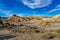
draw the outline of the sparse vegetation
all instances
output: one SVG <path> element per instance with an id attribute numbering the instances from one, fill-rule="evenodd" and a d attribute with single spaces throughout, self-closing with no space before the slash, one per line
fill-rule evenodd
<path id="1" fill-rule="evenodd" d="M 24 33 L 39 33 L 41 31 L 37 29 L 39 28 L 28 26 L 23 26 L 18 28 L 17 28 L 11 31 L 15 32 Z"/>
<path id="2" fill-rule="evenodd" d="M 2 17 L 0 17 L 0 24 L 3 24 Z"/>
<path id="3" fill-rule="evenodd" d="M 56 18 L 56 20 L 55 20 L 55 17 L 52 17 L 50 18 L 48 17 L 48 18 L 46 18 L 43 20 L 43 17 L 33 17 L 33 16 L 30 16 L 30 17 L 19 17 L 20 16 L 14 15 L 13 16 L 7 19 L 8 19 L 3 21 L 1 20 L 1 17 L 0 17 L 0 25 L 1 27 L 0 28 L 4 28 L 4 29 L 7 29 L 10 32 L 14 34 L 15 33 L 16 36 L 16 34 L 19 35 L 20 37 L 19 37 L 19 40 L 21 40 L 21 39 L 25 39 L 25 40 L 40 40 L 40 39 L 52 39 L 53 40 L 54 38 L 60 38 L 60 30 L 59 30 L 60 29 L 60 25 L 59 24 L 60 24 L 60 20 L 59 17 Z M 31 22 L 34 21 L 34 22 Z M 42 20 L 40 21 L 40 20 Z M 58 19 L 59 19 L 59 20 Z M 56 22 L 55 21 L 56 21 Z M 57 21 L 58 21 L 58 22 Z M 58 23 L 59 23 L 59 24 Z M 58 24 L 58 25 L 57 25 Z M 45 29 L 46 28 L 46 29 Z"/>

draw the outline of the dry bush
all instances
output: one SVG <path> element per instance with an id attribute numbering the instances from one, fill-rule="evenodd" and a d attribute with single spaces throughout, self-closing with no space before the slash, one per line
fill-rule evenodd
<path id="1" fill-rule="evenodd" d="M 41 38 L 51 39 L 57 37 L 57 33 L 55 32 L 45 32 L 47 33 L 42 33 L 41 36 Z"/>
<path id="2" fill-rule="evenodd" d="M 0 24 L 1 27 L 0 28 L 7 28 L 11 25 L 9 23 L 5 23 L 2 21 L 4 23 Z"/>
<path id="3" fill-rule="evenodd" d="M 50 27 L 51 25 L 51 23 L 47 21 L 41 21 L 40 24 L 41 27 Z"/>
<path id="4" fill-rule="evenodd" d="M 39 28 L 37 28 L 33 26 L 34 27 L 28 26 L 22 26 L 13 30 L 14 32 L 25 33 L 39 33 L 41 31 L 37 29 Z"/>
<path id="5" fill-rule="evenodd" d="M 52 18 L 56 21 L 54 22 L 60 22 L 60 14 L 57 15 Z"/>
<path id="6" fill-rule="evenodd" d="M 54 32 L 56 32 L 58 37 L 60 37 L 60 30 L 54 30 Z"/>
<path id="7" fill-rule="evenodd" d="M 42 18 L 38 16 L 32 16 L 28 17 L 30 19 L 28 20 L 38 19 L 36 20 L 41 20 Z"/>

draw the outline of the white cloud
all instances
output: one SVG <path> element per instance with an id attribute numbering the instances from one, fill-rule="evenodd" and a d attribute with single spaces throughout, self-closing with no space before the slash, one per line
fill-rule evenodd
<path id="1" fill-rule="evenodd" d="M 23 17 L 23 14 L 19 13 L 21 14 L 17 14 L 15 15 L 19 16 Z"/>
<path id="2" fill-rule="evenodd" d="M 49 12 L 54 12 L 60 10 L 60 5 L 57 5 L 55 9 L 50 10 Z"/>
<path id="3" fill-rule="evenodd" d="M 60 8 L 55 9 L 48 11 L 50 12 L 54 12 L 60 10 Z"/>
<path id="4" fill-rule="evenodd" d="M 60 8 L 60 4 L 59 6 L 58 4 L 56 8 Z"/>
<path id="5" fill-rule="evenodd" d="M 4 10 L 0 9 L 0 13 L 2 13 L 6 16 L 3 17 L 8 17 L 14 15 L 12 14 L 16 14 L 18 16 L 23 16 L 23 14 L 19 13 L 19 14 L 11 12 L 13 11 L 8 10 Z"/>
<path id="6" fill-rule="evenodd" d="M 46 16 L 50 14 L 34 14 L 36 15 L 32 15 L 35 16 Z"/>
<path id="7" fill-rule="evenodd" d="M 14 14 L 11 12 L 12 11 L 0 9 L 0 13 L 4 14 L 6 16 L 4 17 L 8 17 Z"/>
<path id="8" fill-rule="evenodd" d="M 33 9 L 38 8 L 46 7 L 47 6 L 52 3 L 52 0 L 22 0 L 22 3 L 27 6 Z"/>

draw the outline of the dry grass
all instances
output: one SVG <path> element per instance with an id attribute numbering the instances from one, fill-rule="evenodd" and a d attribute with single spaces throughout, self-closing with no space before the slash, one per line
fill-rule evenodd
<path id="1" fill-rule="evenodd" d="M 13 16 L 8 19 L 8 20 L 5 20 L 6 22 L 10 22 L 11 24 L 12 22 L 25 22 L 26 21 L 27 22 L 27 21 L 29 22 L 32 21 L 35 22 L 33 23 L 34 24 L 34 23 L 37 23 L 35 25 L 32 25 L 32 24 L 28 25 L 28 23 L 26 23 L 27 25 L 22 24 L 17 26 L 16 24 L 15 26 L 12 26 L 8 24 L 5 24 L 5 23 L 3 24 L 7 29 L 10 29 L 8 30 L 10 32 L 11 31 L 14 34 L 16 35 L 16 34 L 18 35 L 17 37 L 8 40 L 49 40 L 49 39 L 52 39 L 52 40 L 56 38 L 60 38 L 60 31 L 59 28 L 60 28 L 59 24 L 57 25 L 57 22 L 60 22 L 60 16 L 59 16 L 57 18 L 56 17 L 46 18 L 43 20 L 43 18 L 42 17 L 33 17 L 31 16 L 31 17 L 18 17 L 18 16 Z M 56 25 L 54 23 L 56 23 Z M 36 27 L 35 25 L 37 25 Z M 3 28 L 5 28 L 2 26 Z M 47 28 L 47 30 L 45 30 Z M 49 31 L 48 29 L 50 29 Z M 42 20 L 40 21 L 40 20 Z M 53 25 L 51 26 L 51 25 Z M 44 27 L 42 28 L 42 27 Z M 51 28 L 53 28 L 51 29 Z M 56 28 L 58 28 L 56 29 Z M 52 30 L 52 29 L 54 29 Z M 53 23 L 54 22 L 54 23 Z M 52 23 L 52 24 L 51 24 Z M 38 24 L 38 25 L 37 25 Z M 57 26 L 58 26 L 58 27 Z M 7 33 L 7 32 L 6 33 Z M 59 40 L 60 40 L 60 39 Z"/>

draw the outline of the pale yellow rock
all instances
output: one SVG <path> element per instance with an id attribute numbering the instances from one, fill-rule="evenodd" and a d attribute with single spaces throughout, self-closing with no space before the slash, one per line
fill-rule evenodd
<path id="1" fill-rule="evenodd" d="M 41 21 L 40 24 L 41 27 L 50 27 L 51 25 L 52 24 L 48 21 Z"/>
<path id="2" fill-rule="evenodd" d="M 57 15 L 52 18 L 56 21 L 54 22 L 60 22 L 60 14 Z"/>

